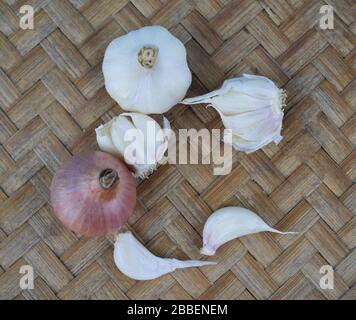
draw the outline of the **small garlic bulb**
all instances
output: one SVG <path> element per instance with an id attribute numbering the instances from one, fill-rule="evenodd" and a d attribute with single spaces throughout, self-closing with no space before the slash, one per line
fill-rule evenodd
<path id="1" fill-rule="evenodd" d="M 268 78 L 261 76 L 250 75 L 244 74 L 243 76 L 231 79 L 225 81 L 220 89 L 214 91 L 201 96 L 186 99 L 181 103 L 190 104 L 207 103 L 215 108 L 220 115 L 225 127 L 232 130 L 232 144 L 236 150 L 251 153 L 263 147 L 271 142 L 279 143 L 282 139 L 281 132 L 282 127 L 283 111 L 286 101 L 286 95 L 285 91 L 280 89 Z"/>
<path id="2" fill-rule="evenodd" d="M 112 98 L 125 110 L 138 112 L 147 114 L 154 113 L 164 113 L 183 99 L 191 83 L 192 78 L 191 73 L 188 67 L 185 48 L 181 41 L 175 37 L 167 30 L 160 26 L 147 26 L 131 32 L 112 41 L 107 48 L 105 54 L 103 64 L 103 71 L 106 89 Z"/>
<path id="3" fill-rule="evenodd" d="M 157 168 L 158 164 L 163 158 L 168 146 L 170 123 L 164 116 L 163 119 L 163 130 L 160 126 L 154 119 L 147 115 L 138 113 L 123 113 L 95 129 L 96 133 L 97 142 L 101 150 L 123 158 L 126 163 L 133 166 L 134 170 L 134 176 L 141 179 L 145 179 Z M 168 130 L 165 133 L 164 129 Z"/>

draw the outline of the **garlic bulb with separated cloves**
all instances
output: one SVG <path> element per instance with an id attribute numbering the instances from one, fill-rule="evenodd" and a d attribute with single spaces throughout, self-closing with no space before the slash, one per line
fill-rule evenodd
<path id="1" fill-rule="evenodd" d="M 216 211 L 209 217 L 204 226 L 203 233 L 203 247 L 201 250 L 201 254 L 212 256 L 220 246 L 229 241 L 245 235 L 265 231 L 282 234 L 294 234 L 297 232 L 281 232 L 267 225 L 261 218 L 251 211 L 247 209 L 239 207 L 225 207 Z"/>
<path id="2" fill-rule="evenodd" d="M 163 130 L 160 126 L 154 119 L 147 115 L 138 113 L 123 113 L 95 129 L 97 141 L 100 149 L 104 151 L 120 157 L 128 164 L 134 167 L 134 176 L 142 179 L 146 178 L 157 168 L 158 164 L 162 159 L 168 147 L 168 130 L 166 133 L 164 129 L 170 129 L 169 121 L 163 116 Z"/>
<path id="3" fill-rule="evenodd" d="M 139 112 L 147 114 L 154 113 L 164 113 L 183 99 L 191 83 L 192 77 L 187 63 L 186 50 L 182 42 L 171 34 L 168 30 L 160 26 L 147 26 L 142 28 L 128 33 L 112 41 L 106 50 L 103 62 L 103 72 L 106 88 L 111 97 L 125 110 Z"/>
<path id="4" fill-rule="evenodd" d="M 183 261 L 172 258 L 161 258 L 154 255 L 148 250 L 133 236 L 131 232 L 126 232 L 118 235 L 115 243 L 114 258 L 115 263 L 119 270 L 127 276 L 136 280 L 149 280 L 157 278 L 163 275 L 174 271 L 181 268 L 198 267 L 217 264 L 215 262 L 192 260 Z"/>
<path id="5" fill-rule="evenodd" d="M 286 94 L 284 90 L 280 89 L 268 78 L 261 76 L 243 74 L 243 76 L 225 81 L 220 89 L 214 91 L 198 97 L 184 99 L 182 104 L 194 104 L 207 103 L 218 111 L 225 127 L 232 130 L 232 143 L 235 149 L 241 151 L 248 153 L 253 152 L 263 147 L 273 141 L 277 144 L 282 140 L 281 131 L 282 127 L 283 111 L 286 101 Z"/>

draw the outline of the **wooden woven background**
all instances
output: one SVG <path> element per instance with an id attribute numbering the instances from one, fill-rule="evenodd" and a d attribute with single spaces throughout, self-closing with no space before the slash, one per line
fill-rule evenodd
<path id="1" fill-rule="evenodd" d="M 0 299 L 7 299 L 252 299 L 355 299 L 356 253 L 355 249 L 356 173 L 356 92 L 355 9 L 353 0 L 235 0 L 0 0 Z M 281 236 L 264 233 L 243 237 L 221 247 L 213 259 L 219 262 L 217 266 L 178 271 L 155 280 L 138 282 L 128 279 L 115 268 L 112 257 L 113 250 L 112 237 L 80 238 L 62 227 L 53 215 L 49 199 L 49 184 L 58 166 L 72 155 L 86 150 L 97 149 L 94 128 L 123 111 L 105 92 L 101 68 L 104 51 L 110 41 L 126 32 L 150 24 L 164 25 L 186 45 L 190 67 L 194 75 L 189 97 L 218 88 L 224 79 L 246 72 L 265 75 L 287 90 L 288 98 L 283 132 L 284 138 L 278 146 L 272 144 L 250 155 L 234 152 L 232 173 L 227 176 L 213 176 L 212 165 L 163 165 L 150 178 L 139 185 L 137 210 L 129 222 L 129 228 L 156 254 L 167 257 L 200 259 L 201 234 L 204 223 L 213 210 L 226 205 L 241 205 L 257 212 L 265 221 L 279 229 L 300 231 L 299 236 Z M 167 114 L 174 128 L 220 128 L 222 122 L 212 108 L 177 106 Z M 19 28 L 19 9 L 25 3 L 35 7 L 35 29 L 24 31 Z M 35 268 L 35 289 L 23 291 L 19 288 L 20 266 L 28 264 Z M 324 4 L 333 5 L 335 13 L 335 29 L 323 31 L 319 28 L 320 8 Z M 335 290 L 320 290 L 320 266 L 331 264 L 335 271 Z"/>

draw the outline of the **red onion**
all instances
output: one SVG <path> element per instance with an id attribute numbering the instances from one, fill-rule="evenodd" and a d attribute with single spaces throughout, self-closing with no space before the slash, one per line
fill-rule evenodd
<path id="1" fill-rule="evenodd" d="M 134 210 L 136 199 L 136 188 L 134 180 L 131 173 L 122 161 L 106 153 L 97 151 L 72 157 L 57 172 L 52 180 L 51 191 L 51 200 L 54 211 L 62 223 L 68 228 L 80 235 L 93 236 L 104 235 L 108 233 L 114 232 L 125 224 L 129 216 Z"/>

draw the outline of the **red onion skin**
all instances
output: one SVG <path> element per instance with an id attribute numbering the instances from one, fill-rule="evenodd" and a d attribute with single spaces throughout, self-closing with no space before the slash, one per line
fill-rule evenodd
<path id="1" fill-rule="evenodd" d="M 66 162 L 57 172 L 52 180 L 51 189 L 51 200 L 54 211 L 58 218 L 65 226 L 79 235 L 90 236 L 98 236 L 115 232 L 125 224 L 130 214 L 134 211 L 136 200 L 136 188 L 135 181 L 131 173 L 122 161 L 104 152 L 97 151 L 89 153 L 81 154 L 73 157 Z M 104 189 L 99 182 L 99 176 L 101 172 L 107 168 L 111 168 L 117 172 L 118 178 L 114 183 L 110 189 Z"/>

